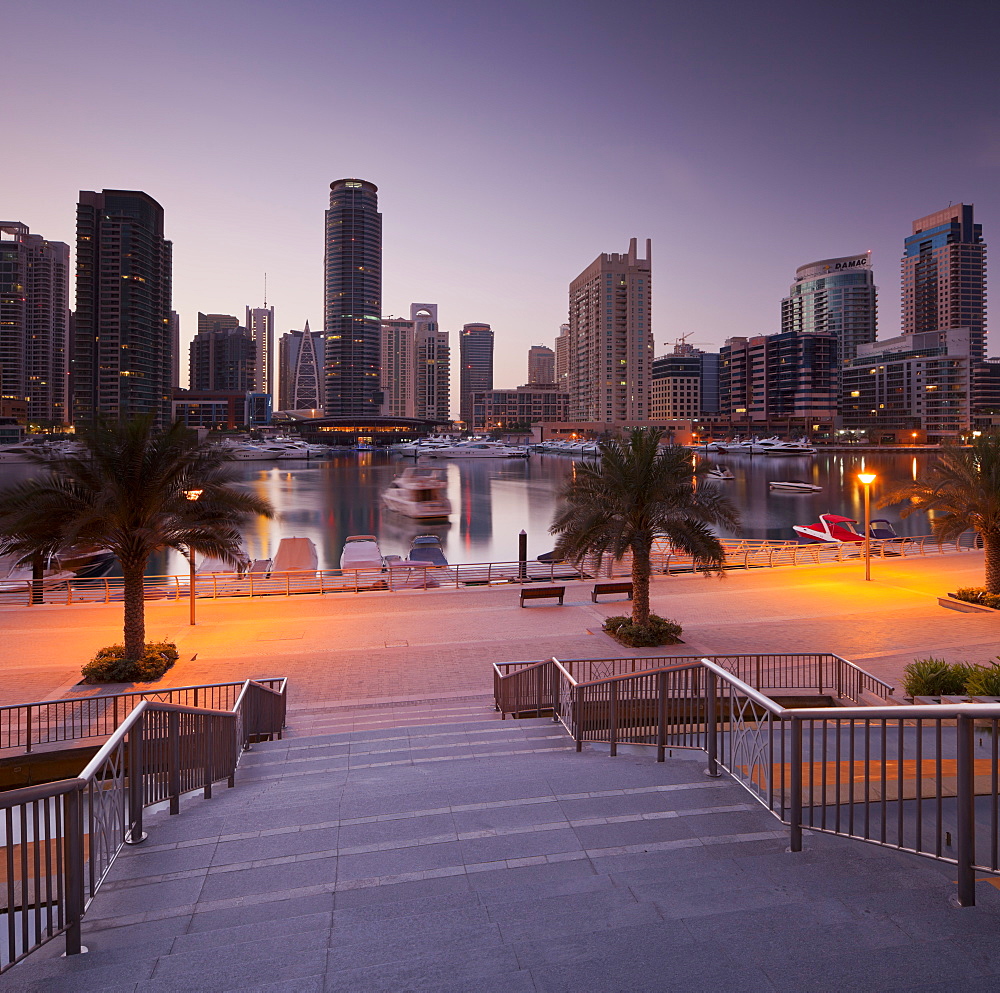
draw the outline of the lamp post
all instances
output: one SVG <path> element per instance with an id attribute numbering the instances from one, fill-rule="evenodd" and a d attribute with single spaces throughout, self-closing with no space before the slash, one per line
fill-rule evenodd
<path id="1" fill-rule="evenodd" d="M 857 474 L 859 481 L 864 485 L 865 547 L 865 580 L 870 581 L 871 540 L 870 531 L 870 487 L 876 478 L 876 473 L 862 472 Z"/>
<path id="2" fill-rule="evenodd" d="M 195 590 L 195 554 L 193 549 L 189 544 L 188 549 L 188 555 L 190 571 L 189 590 L 190 616 L 189 624 L 193 627 L 196 623 Z M 196 502 L 204 491 L 200 489 L 184 490 L 185 497 L 190 501 Z"/>

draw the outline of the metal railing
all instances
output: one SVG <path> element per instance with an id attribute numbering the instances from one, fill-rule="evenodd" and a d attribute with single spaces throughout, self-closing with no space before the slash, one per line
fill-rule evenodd
<path id="1" fill-rule="evenodd" d="M 28 753 L 39 746 L 106 737 L 113 733 L 141 701 L 166 703 L 213 710 L 232 710 L 246 684 L 242 682 L 164 688 L 113 694 L 97 694 L 77 698 L 42 701 L 0 707 L 0 749 L 22 749 Z M 279 677 L 263 677 L 253 681 L 269 688 L 283 691 L 284 679 Z"/>
<path id="2" fill-rule="evenodd" d="M 65 933 L 67 955 L 81 952 L 81 920 L 124 845 L 143 842 L 143 808 L 166 801 L 171 814 L 180 813 L 180 795 L 199 789 L 210 799 L 214 784 L 226 779 L 232 787 L 241 754 L 254 740 L 281 735 L 285 710 L 286 681 L 280 679 L 274 689 L 248 679 L 235 696 L 231 709 L 198 708 L 143 699 L 129 712 L 77 778 L 0 793 L 0 831 L 4 848 L 0 871 L 0 950 L 0 972 L 53 938 Z"/>
<path id="3" fill-rule="evenodd" d="M 396 563 L 383 570 L 371 569 L 348 570 L 330 569 L 281 572 L 266 576 L 230 573 L 196 575 L 194 585 L 195 598 L 249 597 L 418 590 L 623 577 L 631 576 L 631 557 L 627 554 L 622 560 L 604 559 L 599 568 L 592 555 L 579 563 L 529 561 L 465 563 L 442 566 Z M 858 558 L 864 546 L 851 542 L 800 544 L 792 541 L 722 539 L 727 570 L 842 562 Z M 29 606 L 43 604 L 106 604 L 123 602 L 123 580 L 119 577 L 47 580 L 38 589 L 30 580 L 0 581 L 0 604 Z M 884 558 L 974 550 L 976 546 L 974 534 L 966 533 L 953 543 L 941 544 L 930 535 L 871 541 L 872 556 Z M 182 600 L 190 597 L 191 583 L 189 574 L 144 577 L 144 598 L 151 600 Z M 690 572 L 695 568 L 692 557 L 673 548 L 666 541 L 656 541 L 651 554 L 652 573 L 663 575 Z"/>
<path id="4" fill-rule="evenodd" d="M 975 904 L 975 872 L 1000 873 L 1000 705 L 783 707 L 772 698 L 776 690 L 833 688 L 842 701 L 855 691 L 884 697 L 891 688 L 847 661 L 831 655 L 669 659 L 547 661 L 498 665 L 494 670 L 497 708 L 508 713 L 552 713 L 581 747 L 584 741 L 607 743 L 613 756 L 621 743 L 655 745 L 660 762 L 669 748 L 696 748 L 706 751 L 710 776 L 724 769 L 790 829 L 791 850 L 801 850 L 803 829 L 834 834 L 939 860 L 957 866 L 959 904 Z"/>

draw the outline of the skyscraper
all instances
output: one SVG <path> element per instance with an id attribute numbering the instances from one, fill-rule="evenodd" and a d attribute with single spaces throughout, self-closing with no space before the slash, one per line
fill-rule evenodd
<path id="1" fill-rule="evenodd" d="M 975 359 L 985 358 L 986 318 L 986 246 L 983 241 L 981 225 L 974 223 L 973 205 L 957 204 L 913 221 L 911 236 L 905 239 L 902 263 L 902 330 L 904 335 L 947 329 L 969 328 L 971 357 Z"/>
<path id="2" fill-rule="evenodd" d="M 256 345 L 247 329 L 239 325 L 236 316 L 198 313 L 199 329 L 190 346 L 190 388 L 195 391 L 255 392 Z"/>
<path id="3" fill-rule="evenodd" d="M 651 240 L 646 240 L 646 258 L 637 257 L 637 239 L 632 238 L 627 254 L 603 253 L 570 284 L 569 298 L 570 336 L 569 359 L 569 420 L 628 424 L 648 419 L 654 343 L 651 327 Z"/>
<path id="4" fill-rule="evenodd" d="M 163 209 L 153 198 L 141 191 L 105 190 L 101 192 L 81 191 L 77 211 L 77 271 L 73 381 L 73 411 L 76 424 L 85 424 L 99 415 L 109 418 L 128 418 L 150 411 L 161 426 L 169 422 L 171 415 L 172 334 L 171 329 L 171 243 L 163 238 Z"/>
<path id="5" fill-rule="evenodd" d="M 870 253 L 824 260 L 799 267 L 788 295 L 781 303 L 781 332 L 831 333 L 837 338 L 837 360 L 840 367 L 846 366 L 855 357 L 859 345 L 875 341 L 877 336 L 876 309 L 876 289 L 870 263 Z"/>
<path id="6" fill-rule="evenodd" d="M 311 333 L 307 320 L 303 330 L 293 330 L 282 336 L 279 342 L 279 377 L 280 381 L 279 400 L 281 410 L 322 410 L 320 382 L 321 357 L 321 342 L 318 334 Z"/>
<path id="7" fill-rule="evenodd" d="M 171 311 L 170 320 L 172 356 L 171 373 L 171 386 L 176 389 L 180 387 L 180 356 L 181 352 L 180 339 L 180 319 L 179 314 L 175 311 Z"/>
<path id="8" fill-rule="evenodd" d="M 267 308 L 265 300 L 265 306 L 260 308 L 246 307 L 246 315 L 245 326 L 255 344 L 256 363 L 254 376 L 256 392 L 274 394 L 276 387 L 274 380 L 274 340 L 275 336 L 274 307 Z"/>
<path id="9" fill-rule="evenodd" d="M 414 333 L 413 321 L 405 318 L 387 317 L 381 321 L 381 387 L 383 394 L 383 414 L 392 417 L 415 418 Z"/>
<path id="10" fill-rule="evenodd" d="M 568 324 L 562 324 L 555 340 L 555 382 L 563 392 L 568 391 L 569 369 L 569 355 L 570 329 Z"/>
<path id="11" fill-rule="evenodd" d="M 549 384 L 555 382 L 555 352 L 546 346 L 536 345 L 530 347 L 528 353 L 528 384 Z"/>
<path id="12" fill-rule="evenodd" d="M 450 349 L 448 332 L 440 331 L 438 321 L 438 308 L 436 304 L 411 304 L 410 318 L 413 325 L 414 347 L 414 375 L 415 417 L 441 423 L 450 421 Z"/>
<path id="13" fill-rule="evenodd" d="M 68 304 L 69 246 L 60 242 L 50 242 L 38 235 L 30 233 L 27 226 L 19 222 L 0 222 L 0 399 L 7 405 L 16 404 L 31 422 L 50 422 L 59 424 L 67 422 L 68 370 L 67 356 L 69 316 Z"/>
<path id="14" fill-rule="evenodd" d="M 382 220 L 378 210 L 377 185 L 358 179 L 342 179 L 331 183 L 330 206 L 326 213 L 324 340 L 324 407 L 326 416 L 379 415 L 382 402 L 380 379 Z"/>
<path id="15" fill-rule="evenodd" d="M 494 335 L 490 325 L 481 323 L 464 324 L 460 337 L 460 418 L 469 429 L 473 423 L 473 392 L 493 389 L 493 357 Z"/>

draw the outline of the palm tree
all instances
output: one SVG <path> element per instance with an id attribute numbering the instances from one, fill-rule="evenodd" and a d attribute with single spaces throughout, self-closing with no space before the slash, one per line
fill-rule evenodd
<path id="1" fill-rule="evenodd" d="M 143 577 L 151 553 L 164 548 L 193 551 L 239 566 L 246 562 L 239 528 L 255 515 L 273 517 L 271 503 L 249 492 L 231 487 L 233 472 L 222 449 L 199 443 L 195 434 L 179 422 L 164 431 L 154 429 L 152 416 L 146 415 L 127 422 L 102 423 L 82 435 L 83 453 L 47 465 L 46 474 L 0 491 L 0 553 L 18 553 L 27 559 L 78 543 L 106 548 L 116 555 L 123 572 L 125 660 L 138 661 L 145 648 Z"/>
<path id="2" fill-rule="evenodd" d="M 696 482 L 708 469 L 707 463 L 692 464 L 692 452 L 679 446 L 660 447 L 660 429 L 632 429 L 628 442 L 608 441 L 600 443 L 600 460 L 582 462 L 560 496 L 564 503 L 549 530 L 557 536 L 556 557 L 577 560 L 589 553 L 596 553 L 598 566 L 607 552 L 617 559 L 631 550 L 633 591 L 632 620 L 635 625 L 648 626 L 651 545 L 656 537 L 667 537 L 674 546 L 693 556 L 696 568 L 719 569 L 724 561 L 724 549 L 708 525 L 720 525 L 735 529 L 739 526 L 738 514 L 728 499 L 714 485 L 698 486 Z"/>
<path id="3" fill-rule="evenodd" d="M 1000 593 L 1000 435 L 989 435 L 976 438 L 970 448 L 949 447 L 942 451 L 937 462 L 930 466 L 925 476 L 884 496 L 878 505 L 882 507 L 908 498 L 910 505 L 899 512 L 904 518 L 917 509 L 936 513 L 931 520 L 932 531 L 939 542 L 955 540 L 965 531 L 972 529 L 981 536 L 984 549 L 986 590 L 991 593 Z"/>

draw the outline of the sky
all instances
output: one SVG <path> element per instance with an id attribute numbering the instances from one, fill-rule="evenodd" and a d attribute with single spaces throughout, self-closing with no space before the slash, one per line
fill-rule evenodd
<path id="1" fill-rule="evenodd" d="M 774 333 L 796 268 L 809 262 L 870 251 L 879 295 L 879 338 L 899 334 L 899 259 L 913 220 L 955 202 L 973 203 L 987 243 L 1000 238 L 1000 5 L 993 0 L 840 2 L 834 4 L 733 0 L 478 0 L 291 0 L 281 3 L 247 0 L 52 0 L 5 6 L 2 20 L 5 129 L 0 171 L 0 219 L 25 222 L 34 233 L 73 244 L 78 190 L 145 190 L 165 209 L 165 234 L 174 243 L 173 304 L 181 316 L 183 363 L 199 311 L 238 314 L 263 302 L 264 272 L 278 332 L 322 325 L 323 227 L 331 180 L 355 176 L 377 184 L 383 221 L 383 312 L 406 316 L 411 302 L 438 303 L 441 328 L 456 333 L 464 323 L 489 322 L 495 330 L 495 386 L 507 388 L 527 382 L 527 348 L 552 343 L 568 310 L 568 284 L 602 252 L 626 252 L 630 238 L 652 239 L 655 354 L 666 353 L 678 338 L 714 351 L 733 335 Z"/>

